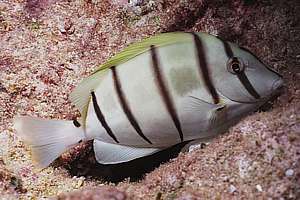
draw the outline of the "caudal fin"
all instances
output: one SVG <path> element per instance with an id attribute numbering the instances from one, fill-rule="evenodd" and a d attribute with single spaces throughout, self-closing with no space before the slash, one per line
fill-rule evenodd
<path id="1" fill-rule="evenodd" d="M 26 144 L 30 145 L 32 153 L 32 157 L 34 162 L 38 167 L 43 168 L 47 167 L 49 165 L 64 152 L 76 144 L 84 139 L 84 132 L 82 127 L 76 127 L 72 121 L 60 120 L 50 120 L 32 117 L 24 116 L 16 117 L 14 121 L 14 127 L 17 131 L 17 135 L 21 137 Z"/>

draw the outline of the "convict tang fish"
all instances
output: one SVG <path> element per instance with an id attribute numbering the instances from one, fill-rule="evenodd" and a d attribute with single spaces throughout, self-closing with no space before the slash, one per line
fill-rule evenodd
<path id="1" fill-rule="evenodd" d="M 39 167 L 46 167 L 64 152 L 82 141 L 93 140 L 95 155 L 98 162 L 104 164 L 113 164 L 125 162 L 152 154 L 184 141 L 189 141 L 208 138 L 224 132 L 242 117 L 258 108 L 276 94 L 282 85 L 282 80 L 279 74 L 269 68 L 260 61 L 250 52 L 231 43 L 205 33 L 184 33 L 178 32 L 161 34 L 131 45 L 104 63 L 92 74 L 83 80 L 71 94 L 70 99 L 81 112 L 81 118 L 73 121 L 61 120 L 50 120 L 24 116 L 16 117 L 14 125 L 18 135 L 31 147 L 33 159 Z"/>

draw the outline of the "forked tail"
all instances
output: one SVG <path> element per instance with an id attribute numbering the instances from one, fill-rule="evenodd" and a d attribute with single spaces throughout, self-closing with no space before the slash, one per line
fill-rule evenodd
<path id="1" fill-rule="evenodd" d="M 84 139 L 84 131 L 82 127 L 76 127 L 73 123 L 73 121 L 59 120 L 50 120 L 33 117 L 23 116 L 14 118 L 14 127 L 17 131 L 17 135 L 21 137 L 23 141 L 31 147 L 32 157 L 34 162 L 38 167 L 43 168 L 47 167 L 49 165 L 64 152 L 70 148 L 77 144 Z"/>

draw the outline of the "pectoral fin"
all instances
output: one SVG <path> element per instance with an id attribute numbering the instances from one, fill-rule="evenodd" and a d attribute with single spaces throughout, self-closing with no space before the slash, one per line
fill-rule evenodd
<path id="1" fill-rule="evenodd" d="M 213 125 L 220 119 L 224 117 L 226 117 L 227 109 L 226 110 L 227 107 L 225 103 L 220 100 L 220 103 L 216 104 L 208 102 L 204 100 L 203 99 L 193 95 L 194 96 L 189 96 L 185 99 L 184 104 L 184 106 L 185 112 L 189 113 L 188 116 L 194 116 L 194 118 L 198 119 L 205 123 L 209 123 L 209 125 Z"/>
<path id="2" fill-rule="evenodd" d="M 226 106 L 226 104 L 225 104 L 219 103 L 221 104 L 217 104 L 214 108 L 210 110 L 209 115 L 210 124 L 213 125 L 218 122 L 216 121 L 223 118 L 226 118 L 227 111 Z"/>
<path id="3" fill-rule="evenodd" d="M 221 101 L 223 100 L 220 100 L 220 103 L 216 104 L 208 102 L 198 97 L 189 95 L 185 100 L 184 105 L 185 103 L 185 109 L 188 111 L 195 112 L 208 113 L 212 113 L 210 112 L 216 113 L 222 110 L 224 110 L 225 107 L 226 109 L 226 104 Z"/>
<path id="4" fill-rule="evenodd" d="M 140 148 L 121 145 L 108 143 L 103 142 L 95 139 L 93 144 L 94 148 L 95 155 L 97 162 L 101 163 L 102 164 L 115 164 L 119 163 L 126 162 L 142 157 L 150 155 L 162 150 L 164 149 L 154 148 Z"/>

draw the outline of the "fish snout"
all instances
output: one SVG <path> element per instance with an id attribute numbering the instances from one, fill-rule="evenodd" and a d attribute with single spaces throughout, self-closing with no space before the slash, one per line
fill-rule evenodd
<path id="1" fill-rule="evenodd" d="M 284 79 L 280 78 L 276 80 L 275 80 L 272 85 L 272 91 L 282 91 L 283 87 L 283 80 Z"/>

